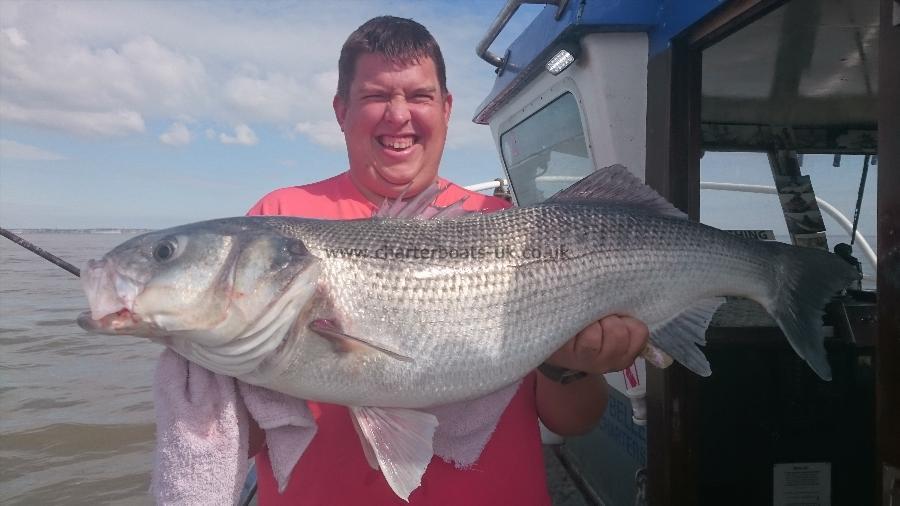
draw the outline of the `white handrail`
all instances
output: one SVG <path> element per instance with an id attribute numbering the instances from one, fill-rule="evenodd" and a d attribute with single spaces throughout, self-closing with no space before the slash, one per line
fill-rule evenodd
<path id="1" fill-rule="evenodd" d="M 774 194 L 778 193 L 776 188 L 771 186 L 712 182 L 704 182 L 700 181 L 700 189 L 746 192 L 751 193 Z M 820 197 L 815 197 L 820 208 L 825 211 L 849 234 L 853 234 L 853 226 L 849 219 L 845 216 L 835 207 Z M 870 264 L 877 269 L 877 256 L 867 241 L 857 229 L 855 236 L 856 240 Z"/>
<path id="2" fill-rule="evenodd" d="M 494 180 L 492 181 L 484 182 L 471 185 L 465 186 L 465 188 L 471 191 L 478 192 L 499 187 L 501 184 L 501 180 Z"/>
<path id="3" fill-rule="evenodd" d="M 770 186 L 730 183 L 708 182 L 700 181 L 700 189 L 769 194 L 777 194 L 777 188 Z M 819 207 L 832 217 L 848 234 L 853 233 L 852 224 L 848 218 L 832 205 L 820 197 L 815 197 Z M 877 256 L 867 241 L 857 229 L 855 236 L 856 240 L 869 263 L 877 270 Z M 481 191 L 498 187 L 502 182 L 498 180 L 466 186 L 470 191 Z M 566 176 L 557 176 L 558 180 L 577 180 L 581 178 Z M 547 176 L 542 179 L 549 179 Z"/>

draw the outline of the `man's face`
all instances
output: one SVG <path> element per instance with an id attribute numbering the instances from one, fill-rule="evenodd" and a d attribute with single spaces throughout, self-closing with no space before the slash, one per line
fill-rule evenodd
<path id="1" fill-rule="evenodd" d="M 384 197 L 395 197 L 407 189 L 406 196 L 416 195 L 435 181 L 445 142 L 453 97 L 442 94 L 434 62 L 428 57 L 416 63 L 399 64 L 390 62 L 378 54 L 364 54 L 358 58 L 348 100 L 336 96 L 333 103 L 337 119 L 344 133 L 349 156 L 351 179 L 364 195 L 377 204 Z"/>

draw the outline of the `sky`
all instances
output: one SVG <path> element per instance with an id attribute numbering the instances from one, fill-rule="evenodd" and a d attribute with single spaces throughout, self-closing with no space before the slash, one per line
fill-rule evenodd
<path id="1" fill-rule="evenodd" d="M 279 187 L 313 182 L 346 170 L 346 152 L 330 106 L 337 80 L 336 64 L 341 44 L 352 30 L 374 15 L 389 14 L 413 18 L 428 27 L 441 45 L 447 63 L 448 85 L 455 99 L 441 174 L 463 186 L 502 176 L 501 163 L 487 127 L 470 122 L 477 106 L 490 92 L 494 78 L 493 68 L 475 56 L 475 46 L 505 2 L 501 0 L 461 1 L 256 2 L 26 1 L 1 0 L 0 5 L 0 226 L 10 228 L 166 227 L 209 218 L 240 215 L 265 193 Z M 725 194 L 705 190 L 701 196 L 701 220 L 723 228 L 785 229 L 775 196 Z M 805 159 L 817 192 L 852 217 L 859 181 L 861 157 L 845 157 L 841 169 L 832 168 L 830 155 Z M 702 180 L 773 184 L 763 155 L 707 153 L 702 162 Z M 491 48 L 499 55 L 542 7 L 525 4 Z M 866 234 L 875 234 L 874 208 L 877 167 L 872 169 L 859 228 Z"/>
<path id="2" fill-rule="evenodd" d="M 394 1 L 274 2 L 4 1 L 0 2 L 0 226 L 9 228 L 164 227 L 208 218 L 241 215 L 264 194 L 276 188 L 321 180 L 346 169 L 346 152 L 331 106 L 337 79 L 337 59 L 342 44 L 351 31 L 370 18 L 384 13 L 413 18 L 428 27 L 441 45 L 448 68 L 448 85 L 455 98 L 442 175 L 464 185 L 500 177 L 500 163 L 487 126 L 472 124 L 471 117 L 493 85 L 493 68 L 476 57 L 474 48 L 504 3 L 500 0 L 419 2 Z M 524 5 L 512 20 L 508 34 L 524 27 L 541 8 Z M 496 43 L 505 48 L 512 38 L 503 33 Z"/>

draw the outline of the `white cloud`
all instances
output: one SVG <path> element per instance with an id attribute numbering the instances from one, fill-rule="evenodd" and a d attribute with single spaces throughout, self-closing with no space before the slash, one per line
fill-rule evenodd
<path id="1" fill-rule="evenodd" d="M 489 21 L 484 14 L 464 5 L 449 7 L 453 14 L 416 1 L 391 2 L 346 1 L 323 4 L 313 11 L 303 4 L 248 4 L 239 8 L 231 3 L 94 2 L 90 1 L 0 2 L 0 17 L 3 21 L 0 48 L 0 101 L 10 105 L 1 119 L 81 134 L 102 135 L 138 134 L 145 131 L 143 123 L 189 116 L 201 124 L 254 124 L 303 135 L 315 143 L 334 149 L 344 144 L 334 123 L 331 101 L 337 83 L 337 59 L 341 44 L 352 30 L 371 16 L 388 13 L 414 18 L 429 27 L 441 43 L 448 66 L 449 85 L 456 98 L 449 148 L 490 145 L 488 130 L 468 125 L 474 109 L 490 88 L 493 72 L 473 56 L 473 45 L 482 35 Z M 241 142 L 238 135 L 214 133 L 223 142 Z"/>
<path id="2" fill-rule="evenodd" d="M 159 136 L 160 141 L 165 144 L 175 146 L 183 146 L 188 144 L 191 142 L 192 136 L 187 127 L 182 122 L 177 122 L 172 124 L 168 130 Z"/>
<path id="3" fill-rule="evenodd" d="M 224 85 L 224 99 L 233 109 L 244 117 L 256 120 L 279 122 L 289 121 L 292 115 L 292 110 L 296 110 L 299 104 L 303 100 L 304 89 L 300 82 L 295 78 L 280 74 L 275 74 L 263 79 L 243 75 L 234 77 Z"/>
<path id="4" fill-rule="evenodd" d="M 235 144 L 249 146 L 258 144 L 258 138 L 252 129 L 245 124 L 237 124 L 234 129 L 234 135 L 222 133 L 219 134 L 219 140 L 224 144 Z"/>
<path id="5" fill-rule="evenodd" d="M 447 140 L 447 147 L 452 149 L 479 148 L 489 150 L 494 149 L 494 145 L 491 130 L 487 125 L 482 125 L 471 122 L 471 118 L 465 117 L 462 118 L 458 117 L 455 119 L 451 119 Z"/>
<path id="6" fill-rule="evenodd" d="M 19 30 L 13 27 L 1 30 L 0 31 L 8 40 L 10 44 L 14 47 L 19 48 L 26 46 L 28 43 Z"/>
<path id="7" fill-rule="evenodd" d="M 315 142 L 325 147 L 332 148 L 341 148 L 345 146 L 344 138 L 339 126 L 334 119 L 313 122 L 299 122 L 294 127 L 293 132 L 307 136 Z"/>
<path id="8" fill-rule="evenodd" d="M 64 156 L 33 146 L 6 139 L 0 139 L 0 158 L 41 161 L 47 161 L 62 160 L 66 158 Z"/>
<path id="9" fill-rule="evenodd" d="M 205 77 L 202 64 L 191 58 L 180 55 L 162 46 L 150 37 L 141 36 L 125 41 L 117 47 L 92 47 L 85 43 L 47 44 L 40 40 L 17 46 L 8 31 L 5 37 L 0 37 L 0 85 L 2 89 L 3 119 L 35 126 L 47 127 L 77 134 L 112 136 L 144 132 L 143 115 L 156 116 L 166 112 L 175 115 L 186 112 L 203 102 Z"/>
<path id="10" fill-rule="evenodd" d="M 143 119 L 137 111 L 119 109 L 117 110 L 99 111 L 68 110 L 56 108 L 24 107 L 6 101 L 0 100 L 0 120 L 9 121 L 56 130 L 61 130 L 85 135 L 106 136 L 116 136 L 143 132 L 145 128 Z"/>

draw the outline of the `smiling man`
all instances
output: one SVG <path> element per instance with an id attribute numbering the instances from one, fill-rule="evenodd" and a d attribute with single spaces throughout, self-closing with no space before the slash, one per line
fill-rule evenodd
<path id="1" fill-rule="evenodd" d="M 417 194 L 435 181 L 446 138 L 453 98 L 444 88 L 444 79 L 439 76 L 438 67 L 432 58 L 422 58 L 413 64 L 374 53 L 363 53 L 345 66 L 351 74 L 340 81 L 333 103 L 337 119 L 345 136 L 351 167 L 350 176 L 353 183 L 367 199 L 378 203 L 386 196 L 395 197 L 405 190 L 410 195 Z"/>
<path id="2" fill-rule="evenodd" d="M 384 198 L 413 197 L 436 182 L 444 189 L 435 204 L 447 205 L 465 197 L 464 209 L 479 212 L 493 212 L 509 207 L 506 201 L 468 191 L 437 176 L 445 143 L 453 99 L 447 88 L 444 61 L 436 41 L 422 25 L 407 19 L 385 16 L 369 20 L 349 36 L 340 53 L 338 91 L 332 103 L 348 148 L 349 170 L 329 179 L 309 185 L 279 189 L 263 197 L 248 213 L 252 215 L 287 215 L 327 219 L 354 219 L 371 217 Z M 607 403 L 607 387 L 601 374 L 627 368 L 647 343 L 648 331 L 644 324 L 631 318 L 610 316 L 585 328 L 555 353 L 541 369 L 527 376 L 504 411 L 492 435 L 472 469 L 459 469 L 435 456 L 429 464 L 419 488 L 409 497 L 410 504 L 549 504 L 540 443 L 538 419 L 555 432 L 568 436 L 588 431 L 600 418 Z M 251 438 L 251 454 L 257 454 L 260 504 L 405 504 L 390 488 L 379 471 L 370 468 L 346 407 L 310 402 L 319 430 L 294 469 L 287 489 L 279 494 L 267 453 L 258 451 L 263 444 L 258 427 Z"/>

